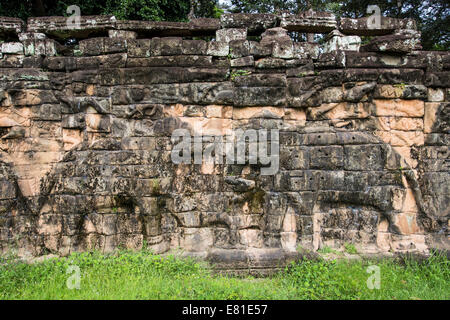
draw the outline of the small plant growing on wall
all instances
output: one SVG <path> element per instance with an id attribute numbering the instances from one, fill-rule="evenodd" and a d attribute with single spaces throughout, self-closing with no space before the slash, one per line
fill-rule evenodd
<path id="1" fill-rule="evenodd" d="M 243 76 L 247 76 L 251 74 L 251 72 L 246 70 L 237 70 L 232 72 L 230 77 L 233 82 L 237 77 Z"/>

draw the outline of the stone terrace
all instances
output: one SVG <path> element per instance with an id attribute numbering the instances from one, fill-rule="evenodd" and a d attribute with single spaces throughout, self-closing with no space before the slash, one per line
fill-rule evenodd
<path id="1" fill-rule="evenodd" d="M 430 248 L 449 249 L 449 215 L 450 53 L 422 51 L 415 21 L 382 17 L 380 26 L 368 25 L 368 19 L 337 19 L 333 14 L 308 11 L 298 15 L 225 14 L 219 19 L 199 19 L 187 22 L 120 21 L 111 16 L 81 17 L 79 28 L 71 28 L 64 17 L 31 18 L 25 23 L 18 19 L 0 17 L 0 138 L 0 253 L 15 249 L 22 255 L 64 254 L 95 249 L 110 252 L 121 246 L 139 250 L 144 244 L 159 254 L 181 247 L 185 253 L 214 262 L 218 268 L 264 273 L 297 258 L 299 248 L 314 251 L 324 247 L 342 248 L 345 243 L 354 243 L 360 252 L 370 254 L 413 252 L 427 253 Z M 260 175 L 262 164 L 226 165 L 176 165 L 171 162 L 171 133 L 181 127 L 196 133 L 232 136 L 236 129 L 279 129 L 280 171 L 274 176 Z M 292 41 L 293 33 L 325 34 L 324 43 Z M 372 36 L 364 45 L 360 36 Z"/>

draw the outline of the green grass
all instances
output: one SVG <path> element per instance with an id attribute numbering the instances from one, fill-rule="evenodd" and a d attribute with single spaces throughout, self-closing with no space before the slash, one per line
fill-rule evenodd
<path id="1" fill-rule="evenodd" d="M 0 299 L 187 299 L 324 299 L 450 299 L 450 266 L 447 258 L 435 255 L 423 262 L 409 260 L 402 264 L 390 260 L 378 261 L 303 261 L 291 265 L 283 271 L 269 278 L 256 279 L 251 277 L 242 278 L 213 275 L 205 265 L 191 260 L 157 256 L 145 251 L 139 252 L 120 252 L 114 255 L 104 255 L 97 253 L 88 253 L 74 254 L 66 258 L 58 258 L 39 263 L 29 264 L 10 259 L 0 258 Z M 370 290 L 367 286 L 367 280 L 370 275 L 366 271 L 368 266 L 375 264 L 380 267 L 381 283 L 380 290 Z M 66 274 L 68 266 L 77 265 L 81 271 L 80 289 L 69 290 L 66 283 L 71 274 Z"/>
<path id="2" fill-rule="evenodd" d="M 338 254 L 340 253 L 336 250 L 331 248 L 331 247 L 326 246 L 318 250 L 319 253 L 324 254 L 329 254 L 331 253 Z"/>
<path id="3" fill-rule="evenodd" d="M 345 243 L 344 246 L 346 252 L 350 254 L 356 254 L 358 253 L 356 248 L 354 244 L 349 243 Z"/>

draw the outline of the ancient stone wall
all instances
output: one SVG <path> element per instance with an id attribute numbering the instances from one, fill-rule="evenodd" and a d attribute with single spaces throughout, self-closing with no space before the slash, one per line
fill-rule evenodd
<path id="1" fill-rule="evenodd" d="M 199 19 L 186 23 L 118 21 L 113 17 L 81 17 L 81 25 L 75 29 L 68 27 L 64 17 L 32 18 L 25 23 L 17 19 L 0 18 L 1 53 L 0 76 L 0 252 L 18 248 L 20 254 L 68 253 L 83 250 L 112 251 L 120 246 L 135 249 L 146 246 L 161 254 L 175 248 L 216 262 L 231 261 L 238 267 L 269 267 L 288 258 L 300 247 L 312 250 L 354 243 L 360 252 L 375 253 L 416 251 L 425 252 L 431 248 L 449 248 L 449 214 L 450 54 L 446 52 L 423 52 L 414 21 L 382 18 L 380 26 L 371 26 L 366 19 L 339 19 L 328 13 L 305 12 L 299 15 L 264 15 L 224 14 L 221 19 Z M 279 129 L 280 167 L 276 175 L 261 175 L 262 164 L 174 164 L 171 160 L 172 132 L 182 127 L 195 134 L 232 136 L 237 129 Z M 290 32 L 327 34 L 323 43 L 292 42 Z M 369 42 L 361 44 L 362 35 L 373 36 Z"/>

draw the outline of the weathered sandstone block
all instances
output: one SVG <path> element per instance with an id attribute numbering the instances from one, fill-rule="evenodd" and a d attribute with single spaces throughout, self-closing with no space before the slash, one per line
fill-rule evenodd
<path id="1" fill-rule="evenodd" d="M 228 43 L 235 40 L 246 40 L 247 38 L 247 30 L 245 29 L 230 28 L 228 29 L 221 29 L 216 32 L 216 41 Z"/>
<path id="2" fill-rule="evenodd" d="M 415 21 L 410 19 L 398 19 L 387 17 L 380 17 L 380 24 L 378 25 L 373 17 L 367 17 L 363 18 L 354 19 L 348 18 L 341 18 L 339 28 L 340 31 L 346 34 L 353 34 L 361 36 L 369 36 L 384 35 L 392 33 L 396 30 L 403 29 L 415 30 L 417 29 Z"/>
<path id="3" fill-rule="evenodd" d="M 361 42 L 361 38 L 357 36 L 345 36 L 337 30 L 333 30 L 327 37 L 328 39 L 324 48 L 324 53 L 327 53 L 339 50 L 352 51 L 359 51 L 360 46 Z"/>
<path id="4" fill-rule="evenodd" d="M 325 12 L 315 12 L 310 10 L 297 15 L 283 15 L 280 26 L 290 31 L 294 31 L 316 33 L 324 33 L 329 32 L 337 28 L 337 22 L 335 17 L 333 14 Z"/>
<path id="5" fill-rule="evenodd" d="M 276 27 L 277 21 L 276 15 L 270 14 L 252 14 L 239 13 L 235 14 L 222 14 L 220 19 L 220 23 L 222 28 L 246 28 L 250 32 L 261 32 L 269 28 Z"/>

